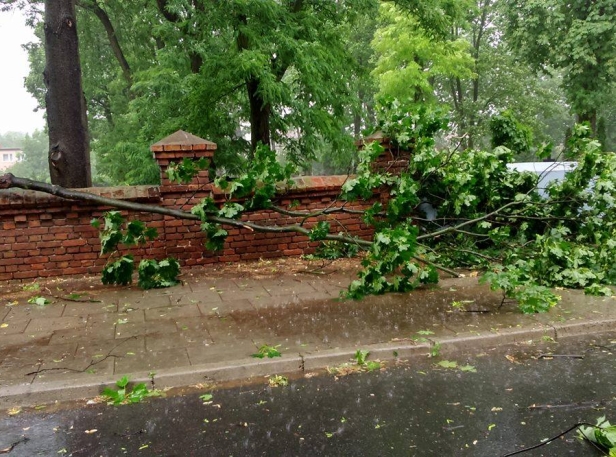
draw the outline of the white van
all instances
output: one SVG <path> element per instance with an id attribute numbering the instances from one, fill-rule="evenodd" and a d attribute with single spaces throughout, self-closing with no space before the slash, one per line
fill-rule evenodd
<path id="1" fill-rule="evenodd" d="M 527 171 L 532 172 L 540 176 L 537 188 L 539 194 L 544 197 L 547 197 L 546 188 L 551 181 L 560 180 L 564 179 L 566 173 L 576 169 L 578 162 L 521 162 L 519 163 L 510 163 L 506 165 L 509 169 L 521 172 Z M 418 209 L 423 212 L 427 220 L 434 220 L 437 216 L 437 210 L 428 202 L 423 202 L 419 205 Z"/>
<path id="2" fill-rule="evenodd" d="M 549 182 L 556 180 L 560 180 L 564 179 L 566 173 L 573 170 L 578 166 L 577 162 L 522 162 L 506 164 L 508 168 L 522 172 L 527 171 L 532 172 L 540 176 L 538 186 L 539 195 L 546 196 L 545 190 Z"/>

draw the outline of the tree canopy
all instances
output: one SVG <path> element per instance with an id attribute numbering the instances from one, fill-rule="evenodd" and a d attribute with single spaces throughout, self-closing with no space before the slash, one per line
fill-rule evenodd
<path id="1" fill-rule="evenodd" d="M 597 113 L 607 102 L 608 96 L 613 92 L 616 75 L 616 5 L 611 0 L 595 0 L 591 1 L 535 0 L 513 1 L 505 1 L 507 18 L 505 31 L 512 48 L 536 69 L 548 74 L 557 71 L 562 72 L 562 85 L 573 110 L 577 114 L 580 121 L 588 121 L 595 132 L 597 128 Z"/>

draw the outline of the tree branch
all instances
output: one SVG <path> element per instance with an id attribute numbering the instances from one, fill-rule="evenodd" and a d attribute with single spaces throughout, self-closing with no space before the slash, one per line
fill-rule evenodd
<path id="1" fill-rule="evenodd" d="M 76 4 L 84 8 L 92 11 L 101 22 L 107 34 L 113 53 L 121 68 L 124 78 L 130 86 L 132 84 L 132 72 L 129 64 L 124 54 L 117 37 L 115 29 L 106 11 L 102 9 L 96 1 L 91 2 L 86 2 L 77 0 Z"/>
<path id="2" fill-rule="evenodd" d="M 18 177 L 8 173 L 0 177 L 0 189 L 17 188 L 39 191 L 67 199 L 83 201 L 130 211 L 145 212 L 165 215 L 182 219 L 201 221 L 200 217 L 189 212 L 152 205 L 126 201 L 95 195 L 87 192 L 66 189 L 62 187 Z M 296 224 L 287 226 L 264 226 L 248 221 L 237 220 L 207 214 L 207 221 L 229 226 L 241 228 L 247 228 L 254 231 L 266 233 L 281 233 L 294 232 L 309 236 L 310 230 Z M 327 235 L 324 239 L 326 240 L 357 244 L 369 248 L 373 242 L 340 235 Z"/>
<path id="3" fill-rule="evenodd" d="M 418 236 L 417 239 L 419 241 L 423 239 L 433 238 L 450 232 L 455 231 L 465 226 L 488 219 L 493 216 L 498 214 L 502 211 L 508 208 L 525 202 L 521 201 L 515 201 L 507 204 L 491 212 L 480 217 L 470 220 L 466 221 L 455 226 L 449 227 L 430 233 Z"/>

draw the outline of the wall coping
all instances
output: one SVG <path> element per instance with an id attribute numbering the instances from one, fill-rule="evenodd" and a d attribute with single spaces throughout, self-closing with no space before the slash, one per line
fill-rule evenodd
<path id="1" fill-rule="evenodd" d="M 168 186 L 152 186 L 148 185 L 136 186 L 95 187 L 78 189 L 77 190 L 94 194 L 99 196 L 128 201 L 136 201 L 157 203 L 161 201 L 161 193 L 187 193 L 191 192 L 206 193 L 211 192 L 215 198 L 225 195 L 224 191 L 210 184 L 204 186 L 195 184 Z M 38 191 L 19 189 L 2 189 L 0 193 L 0 210 L 39 207 L 43 212 L 46 208 L 66 205 L 71 200 Z M 278 190 L 279 195 L 289 194 L 291 195 L 308 194 L 316 192 L 339 193 L 342 185 L 354 176 L 342 175 L 333 175 L 331 176 L 301 176 L 292 178 L 293 185 L 289 186 L 285 183 L 280 183 Z M 85 206 L 85 201 L 78 204 Z"/>
<path id="2" fill-rule="evenodd" d="M 15 209 L 21 207 L 34 207 L 39 206 L 42 211 L 51 206 L 63 206 L 72 200 L 59 197 L 39 191 L 19 189 L 0 189 L 0 210 L 5 209 Z M 158 186 L 141 185 L 143 186 L 128 186 L 98 187 L 84 188 L 75 190 L 91 193 L 99 196 L 130 201 L 160 201 L 160 190 Z M 80 203 L 82 206 L 86 203 Z"/>

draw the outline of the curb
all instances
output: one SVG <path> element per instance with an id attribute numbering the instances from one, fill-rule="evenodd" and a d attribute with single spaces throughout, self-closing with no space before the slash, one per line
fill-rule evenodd
<path id="1" fill-rule="evenodd" d="M 549 325 L 538 323 L 536 328 L 516 328 L 490 333 L 431 338 L 428 342 L 418 343 L 411 340 L 366 345 L 359 348 L 369 351 L 371 360 L 391 361 L 426 355 L 433 346 L 438 344 L 441 356 L 471 349 L 480 349 L 538 339 L 547 336 L 557 339 L 616 331 L 616 318 Z M 204 383 L 235 381 L 263 377 L 275 374 L 298 374 L 319 370 L 349 362 L 353 357 L 358 348 L 346 348 L 321 351 L 317 353 L 262 360 L 238 360 L 198 365 L 157 371 L 154 380 L 157 388 L 179 388 Z M 47 383 L 14 385 L 3 388 L 0 397 L 0 408 L 26 407 L 95 397 L 106 387 L 115 385 L 116 379 L 105 377 L 91 378 L 86 382 L 55 381 Z M 136 372 L 128 375 L 131 381 L 137 383 L 142 382 L 149 383 L 151 380 L 147 372 Z"/>

